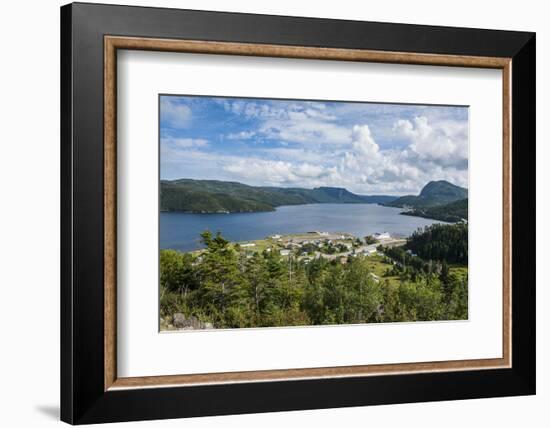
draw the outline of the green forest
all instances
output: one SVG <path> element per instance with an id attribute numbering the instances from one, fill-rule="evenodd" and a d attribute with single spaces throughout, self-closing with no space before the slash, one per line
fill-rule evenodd
<path id="1" fill-rule="evenodd" d="M 383 195 L 357 195 L 343 188 L 331 187 L 320 187 L 312 189 L 276 187 L 261 187 L 246 185 L 241 183 L 212 180 L 179 179 L 175 180 L 161 180 L 161 190 L 160 205 L 161 211 L 175 211 L 200 213 L 273 211 L 277 207 L 283 205 L 293 205 L 325 203 L 382 203 L 392 201 L 398 197 Z"/>
<path id="2" fill-rule="evenodd" d="M 284 257 L 276 252 L 265 251 L 249 254 L 237 244 L 231 243 L 222 236 L 205 230 L 201 235 L 205 250 L 184 253 L 173 250 L 161 250 L 160 255 L 160 303 L 161 329 L 173 329 L 177 317 L 194 321 L 195 328 L 236 328 L 368 323 L 468 319 L 467 224 L 450 225 L 432 225 L 413 233 L 402 247 L 378 247 L 378 258 L 362 255 L 351 257 L 344 263 L 319 257 L 306 263 L 293 254 Z"/>
<path id="3" fill-rule="evenodd" d="M 468 199 L 464 199 L 456 201 L 447 204 L 425 208 L 418 208 L 402 212 L 403 215 L 408 215 L 433 219 L 435 219 L 447 222 L 459 222 L 468 219 Z"/>

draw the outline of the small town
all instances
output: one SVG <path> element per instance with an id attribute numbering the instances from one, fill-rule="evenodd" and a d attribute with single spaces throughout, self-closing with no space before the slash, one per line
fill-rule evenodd
<path id="1" fill-rule="evenodd" d="M 405 239 L 393 237 L 387 232 L 376 233 L 361 238 L 348 233 L 333 233 L 321 231 L 312 231 L 304 233 L 283 235 L 275 234 L 263 240 L 239 242 L 238 246 L 248 259 L 256 252 L 265 251 L 269 252 L 276 251 L 283 257 L 292 257 L 307 264 L 313 259 L 322 258 L 330 260 L 338 260 L 343 264 L 347 263 L 348 259 L 359 255 L 368 256 L 377 255 L 377 246 L 382 245 L 387 247 L 400 246 L 406 243 Z"/>

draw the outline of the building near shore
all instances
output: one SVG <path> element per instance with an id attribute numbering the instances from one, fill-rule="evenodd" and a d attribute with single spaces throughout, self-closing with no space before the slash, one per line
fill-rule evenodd
<path id="1" fill-rule="evenodd" d="M 378 240 L 383 239 L 390 239 L 391 237 L 391 236 L 388 232 L 384 232 L 380 233 L 377 232 L 372 235 L 373 237 L 374 238 Z"/>
<path id="2" fill-rule="evenodd" d="M 329 234 L 328 232 L 320 231 L 310 231 L 306 233 L 311 234 L 317 234 L 319 236 L 328 236 Z"/>

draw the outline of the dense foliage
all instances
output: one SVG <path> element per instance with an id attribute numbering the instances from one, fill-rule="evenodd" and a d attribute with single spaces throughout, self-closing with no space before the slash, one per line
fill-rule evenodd
<path id="1" fill-rule="evenodd" d="M 407 240 L 406 248 L 420 257 L 425 260 L 433 260 L 444 261 L 451 263 L 468 264 L 468 224 L 464 223 L 458 223 L 453 225 L 434 224 L 418 230 L 411 235 Z"/>
<path id="2" fill-rule="evenodd" d="M 230 212 L 244 212 L 273 211 L 274 209 L 272 205 L 260 201 L 248 200 L 228 194 L 220 193 L 208 193 L 200 191 L 193 191 L 188 189 L 171 186 L 162 186 L 160 203 L 162 211 L 179 211 L 201 213 Z"/>
<path id="3" fill-rule="evenodd" d="M 321 257 L 306 262 L 293 255 L 282 257 L 276 251 L 247 252 L 218 235 L 204 232 L 201 236 L 207 249 L 199 253 L 183 253 L 172 250 L 162 250 L 160 256 L 161 316 L 168 324 L 175 312 L 221 328 L 335 324 L 454 319 L 467 319 L 467 271 L 462 277 L 452 273 L 446 261 L 425 260 L 412 255 L 402 248 L 380 248 L 386 253 L 387 277 L 378 277 L 370 271 L 367 256 L 349 257 L 345 265 L 338 259 L 330 261 Z M 416 245 L 417 251 L 428 251 L 423 234 L 418 233 L 406 244 Z M 430 230 L 434 239 L 452 239 L 450 233 Z M 455 255 L 451 250 L 435 245 L 440 253 Z M 399 278 L 387 278 L 392 275 Z"/>
<path id="4" fill-rule="evenodd" d="M 459 222 L 468 219 L 468 199 L 463 199 L 461 200 L 438 206 L 425 208 L 419 208 L 404 212 L 401 214 L 407 215 L 416 216 L 439 220 L 449 222 Z"/>
<path id="5" fill-rule="evenodd" d="M 357 195 L 342 188 L 322 187 L 312 189 L 296 188 L 258 187 L 246 185 L 241 183 L 210 180 L 179 179 L 170 181 L 161 180 L 160 196 L 161 211 L 210 212 L 236 212 L 269 211 L 280 205 L 295 205 L 315 203 L 378 203 L 391 201 L 397 197 L 389 196 L 371 196 Z"/>

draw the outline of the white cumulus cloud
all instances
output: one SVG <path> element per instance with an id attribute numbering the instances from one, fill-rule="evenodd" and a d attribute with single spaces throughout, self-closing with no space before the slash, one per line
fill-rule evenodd
<path id="1" fill-rule="evenodd" d="M 261 159 L 232 159 L 223 165 L 223 170 L 229 173 L 236 178 L 245 180 L 249 183 L 254 184 L 263 184 L 292 186 L 296 185 L 312 187 L 319 186 L 327 182 L 335 182 L 340 178 L 336 167 L 327 167 L 300 162 L 277 161 Z"/>
<path id="2" fill-rule="evenodd" d="M 404 138 L 410 141 L 410 151 L 422 159 L 429 160 L 442 165 L 449 165 L 458 164 L 466 160 L 468 156 L 468 128 L 465 122 L 442 121 L 430 123 L 426 117 L 422 116 L 417 116 L 412 121 L 402 119 L 397 121 L 394 126 L 394 131 L 396 135 Z"/>
<path id="3" fill-rule="evenodd" d="M 365 124 L 365 125 L 354 125 L 351 135 L 352 141 L 352 146 L 355 152 L 360 154 L 362 156 L 370 158 L 377 158 L 379 154 L 379 147 L 372 137 L 371 132 L 369 126 Z"/>

